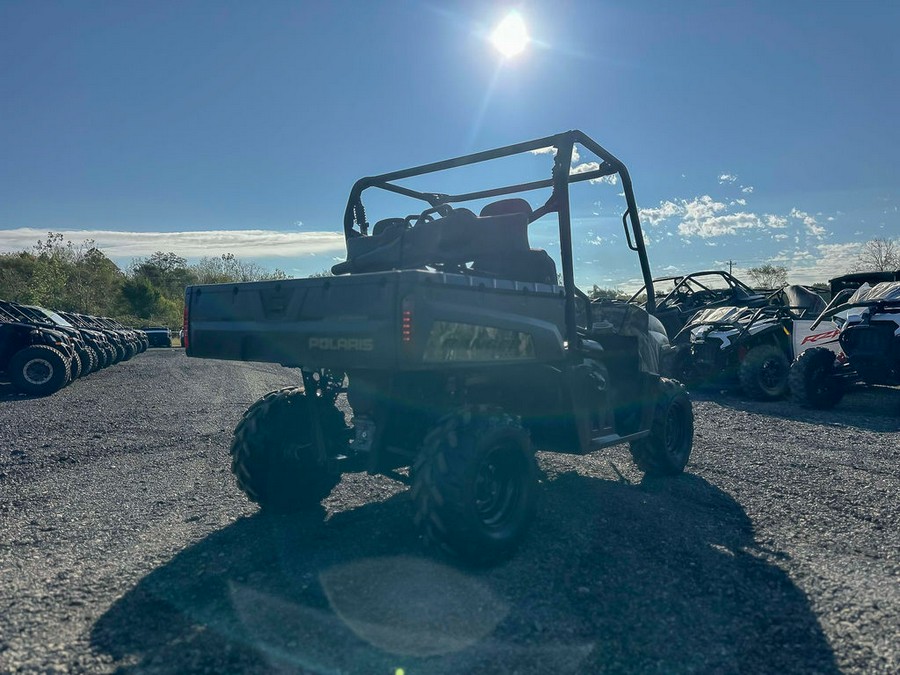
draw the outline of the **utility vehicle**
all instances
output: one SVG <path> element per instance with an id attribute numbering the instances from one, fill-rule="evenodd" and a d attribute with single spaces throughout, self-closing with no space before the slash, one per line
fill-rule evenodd
<path id="1" fill-rule="evenodd" d="M 653 280 L 653 288 L 656 298 L 655 308 L 650 313 L 661 321 L 670 337 L 678 333 L 693 315 L 703 309 L 726 306 L 743 307 L 759 307 L 768 303 L 766 295 L 755 291 L 728 272 L 721 270 L 709 270 L 674 276 L 660 277 Z M 644 307 L 648 296 L 646 287 L 642 287 L 628 300 Z"/>
<path id="2" fill-rule="evenodd" d="M 240 488 L 265 510 L 289 511 L 316 507 L 339 481 L 342 472 L 361 471 L 390 475 L 411 483 L 417 523 L 427 540 L 473 564 L 488 564 L 509 556 L 526 532 L 537 503 L 539 483 L 534 448 L 580 454 L 627 442 L 637 465 L 648 474 L 674 475 L 683 471 L 692 448 L 694 414 L 683 386 L 657 374 L 662 333 L 651 331 L 647 310 L 617 301 L 593 303 L 575 286 L 570 209 L 570 185 L 617 174 L 626 200 L 622 225 L 649 291 L 648 312 L 654 309 L 653 284 L 629 174 L 621 161 L 578 130 L 548 137 L 359 180 L 352 188 L 343 219 L 348 258 L 332 267 L 333 277 L 195 286 L 186 288 L 184 339 L 189 357 L 273 362 L 301 369 L 303 386 L 272 392 L 250 407 L 236 428 L 231 448 L 232 468 Z M 552 169 L 540 179 L 453 194 L 424 189 L 435 175 L 457 186 L 457 168 L 552 149 Z M 529 226 L 544 217 L 557 222 L 563 283 L 558 282 L 557 265 L 545 250 L 530 247 Z M 371 225 L 362 198 L 403 197 L 404 209 Z M 571 173 L 574 144 L 597 157 L 597 168 L 583 173 Z M 547 199 L 536 208 L 523 198 L 509 198 L 535 191 Z M 480 166 L 469 176 L 497 176 Z M 537 154 L 527 161 L 547 161 Z"/>
<path id="3" fill-rule="evenodd" d="M 854 291 L 851 287 L 838 292 L 815 323 L 830 327 L 837 335 L 843 354 L 838 357 L 826 349 L 816 348 L 804 352 L 791 367 L 790 382 L 792 397 L 797 403 L 805 407 L 823 409 L 834 407 L 842 398 L 849 383 L 860 381 L 872 385 L 900 385 L 900 281 L 887 281 L 871 286 L 864 284 Z"/>
<path id="4" fill-rule="evenodd" d="M 745 394 L 758 400 L 775 400 L 787 395 L 789 367 L 797 356 L 810 347 L 817 346 L 840 353 L 836 332 L 828 327 L 812 330 L 815 320 L 826 306 L 824 300 L 813 290 L 797 285 L 791 285 L 769 295 L 761 307 L 727 306 L 705 309 L 696 313 L 672 340 L 674 351 L 672 374 L 690 385 L 714 384 L 718 386 L 739 383 Z"/>
<path id="5" fill-rule="evenodd" d="M 74 351 L 71 341 L 64 333 L 48 327 L 22 321 L 20 316 L 4 308 L 0 302 L 0 371 L 8 377 L 15 390 L 21 393 L 40 396 L 52 394 L 66 385 L 70 378 L 70 369 Z"/>
<path id="6" fill-rule="evenodd" d="M 145 327 L 140 330 L 145 334 L 149 347 L 172 347 L 172 339 L 171 330 L 166 327 L 157 326 L 155 327 Z"/>
<path id="7" fill-rule="evenodd" d="M 100 368 L 99 355 L 99 350 L 105 338 L 99 333 L 74 326 L 56 312 L 34 305 L 23 305 L 16 303 L 4 303 L 3 306 L 9 310 L 18 313 L 22 321 L 39 325 L 49 326 L 55 330 L 64 333 L 70 340 L 74 349 L 70 366 L 70 382 Z"/>

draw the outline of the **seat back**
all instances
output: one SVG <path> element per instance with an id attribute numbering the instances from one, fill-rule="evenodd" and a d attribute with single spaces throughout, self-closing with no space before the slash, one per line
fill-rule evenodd
<path id="1" fill-rule="evenodd" d="M 517 227 L 506 232 L 506 242 L 501 251 L 484 251 L 475 258 L 472 266 L 472 270 L 507 279 L 539 283 L 556 284 L 558 280 L 555 262 L 544 249 L 530 249 L 527 230 L 533 211 L 531 206 L 525 199 L 511 198 L 487 204 L 480 212 L 481 218 L 493 218 L 519 216 Z"/>

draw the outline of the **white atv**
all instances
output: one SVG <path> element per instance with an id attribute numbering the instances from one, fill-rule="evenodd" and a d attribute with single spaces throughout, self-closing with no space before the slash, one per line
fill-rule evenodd
<path id="1" fill-rule="evenodd" d="M 830 326 L 812 327 L 826 304 L 819 295 L 810 289 L 795 285 L 786 287 L 768 298 L 768 304 L 760 307 L 727 306 L 704 309 L 696 313 L 673 339 L 675 356 L 672 360 L 672 376 L 693 385 L 725 385 L 737 381 L 748 396 L 761 400 L 773 400 L 784 397 L 788 389 L 788 379 L 791 362 L 806 350 L 817 346 L 833 352 L 832 359 L 840 352 L 837 330 Z"/>
<path id="2" fill-rule="evenodd" d="M 867 384 L 900 385 L 900 281 L 878 283 L 874 286 L 864 285 L 855 291 L 844 291 L 836 296 L 812 327 L 817 329 L 821 322 L 830 321 L 838 338 L 842 353 L 836 357 L 834 352 L 818 347 L 806 350 L 792 365 L 790 375 L 790 386 L 793 400 L 805 407 L 819 409 L 832 408 L 841 400 L 848 384 L 855 381 L 861 381 Z"/>

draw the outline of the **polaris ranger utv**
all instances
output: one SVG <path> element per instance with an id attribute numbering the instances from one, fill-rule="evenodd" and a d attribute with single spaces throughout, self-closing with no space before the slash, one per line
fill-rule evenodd
<path id="1" fill-rule="evenodd" d="M 618 174 L 627 203 L 622 219 L 629 248 L 636 254 L 653 309 L 652 281 L 630 178 L 625 165 L 580 131 L 571 132 L 359 180 L 352 189 L 343 219 L 348 258 L 332 267 L 333 277 L 187 287 L 184 338 L 190 357 L 272 362 L 302 369 L 303 386 L 272 392 L 250 407 L 236 428 L 231 448 L 232 468 L 240 488 L 264 509 L 284 512 L 316 507 L 340 480 L 341 472 L 365 471 L 393 476 L 411 484 L 417 523 L 426 538 L 472 564 L 488 564 L 507 557 L 523 537 L 535 510 L 539 487 L 534 448 L 580 454 L 627 442 L 637 466 L 648 474 L 671 475 L 682 473 L 693 447 L 692 406 L 681 384 L 658 375 L 659 335 L 651 332 L 648 311 L 620 302 L 592 303 L 574 284 L 569 184 Z M 556 152 L 549 178 L 456 194 L 424 191 L 407 183 L 422 176 L 553 147 Z M 416 204 L 415 213 L 383 219 L 369 226 L 362 194 L 392 193 Z M 530 248 L 529 225 L 545 216 L 557 221 L 563 273 L 560 287 L 554 260 L 544 250 Z M 571 174 L 574 143 L 598 156 L 598 169 Z M 541 190 L 550 197 L 535 210 L 524 198 L 492 199 Z M 352 413 L 349 426 L 335 400 L 345 392 Z M 484 205 L 479 214 L 456 204 Z"/>

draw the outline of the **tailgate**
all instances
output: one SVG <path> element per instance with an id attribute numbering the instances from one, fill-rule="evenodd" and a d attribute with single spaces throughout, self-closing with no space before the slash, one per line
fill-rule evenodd
<path id="1" fill-rule="evenodd" d="M 382 367 L 389 367 L 397 362 L 396 298 L 397 274 L 374 273 L 348 276 L 193 286 L 186 288 L 187 355 L 193 357 L 280 363 L 284 365 L 348 369 L 371 367 L 375 363 Z"/>

